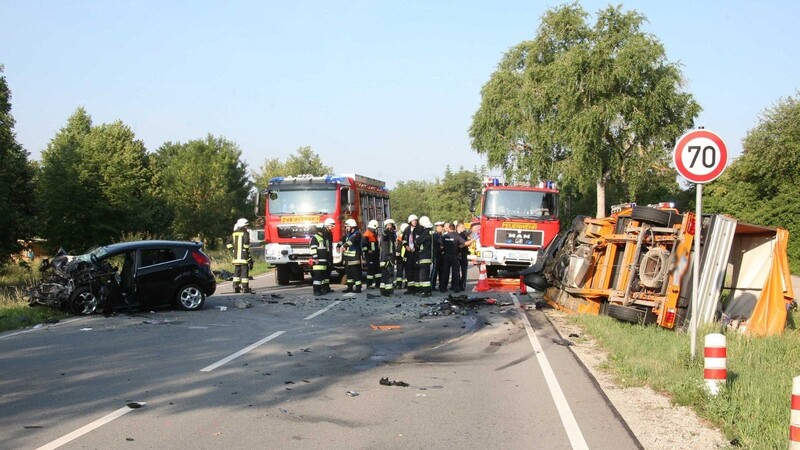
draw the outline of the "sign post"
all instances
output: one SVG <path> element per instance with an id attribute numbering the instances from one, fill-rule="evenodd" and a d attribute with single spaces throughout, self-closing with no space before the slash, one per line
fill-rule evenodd
<path id="1" fill-rule="evenodd" d="M 700 270 L 700 247 L 702 224 L 702 185 L 719 177 L 726 168 L 728 155 L 727 148 L 723 140 L 714 132 L 702 128 L 685 133 L 677 142 L 673 152 L 673 161 L 679 174 L 689 182 L 696 184 L 696 202 L 694 252 L 692 263 L 693 271 L 693 286 L 692 299 L 690 307 L 690 348 L 691 358 L 695 359 L 696 349 L 697 319 L 696 309 L 698 301 Z"/>

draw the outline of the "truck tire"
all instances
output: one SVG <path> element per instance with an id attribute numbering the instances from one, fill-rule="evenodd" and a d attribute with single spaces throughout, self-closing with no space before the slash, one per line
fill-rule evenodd
<path id="1" fill-rule="evenodd" d="M 278 285 L 285 286 L 290 284 L 291 272 L 290 267 L 286 264 L 280 264 L 276 266 L 276 280 Z"/>
<path id="2" fill-rule="evenodd" d="M 638 308 L 614 304 L 607 304 L 606 311 L 607 315 L 616 319 L 627 322 L 640 324 L 644 322 L 646 315 L 646 311 Z"/>
<path id="3" fill-rule="evenodd" d="M 486 265 L 486 276 L 489 278 L 496 278 L 498 274 L 498 267 L 489 265 Z"/>
<path id="4" fill-rule="evenodd" d="M 631 219 L 654 225 L 665 226 L 669 226 L 682 220 L 682 216 L 672 211 L 665 211 L 653 208 L 636 206 L 632 208 Z"/>
<path id="5" fill-rule="evenodd" d="M 525 285 L 535 290 L 540 292 L 544 292 L 550 286 L 546 278 L 540 274 L 532 273 L 524 276 L 523 281 Z"/>

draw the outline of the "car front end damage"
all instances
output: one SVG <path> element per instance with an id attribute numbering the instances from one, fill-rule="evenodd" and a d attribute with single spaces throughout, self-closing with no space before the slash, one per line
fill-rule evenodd
<path id="1" fill-rule="evenodd" d="M 77 314 L 90 314 L 103 307 L 111 300 L 112 296 L 119 293 L 119 276 L 116 270 L 108 263 L 85 255 L 78 257 L 68 255 L 62 249 L 51 259 L 44 259 L 40 265 L 39 269 L 42 274 L 42 281 L 28 290 L 26 295 L 30 306 L 42 305 L 61 309 Z"/>

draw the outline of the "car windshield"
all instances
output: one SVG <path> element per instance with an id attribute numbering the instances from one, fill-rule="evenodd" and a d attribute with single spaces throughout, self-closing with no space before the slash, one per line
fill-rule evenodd
<path id="1" fill-rule="evenodd" d="M 336 190 L 332 187 L 315 186 L 304 189 L 289 189 L 273 190 L 278 196 L 274 199 L 270 198 L 268 204 L 269 214 L 315 214 L 330 213 L 334 211 L 336 206 Z"/>
<path id="2" fill-rule="evenodd" d="M 558 219 L 558 196 L 553 193 L 518 190 L 491 190 L 487 192 L 483 210 L 483 214 L 488 217 L 492 217 L 536 219 Z"/>
<path id="3" fill-rule="evenodd" d="M 75 259 L 88 262 L 91 261 L 91 256 L 94 255 L 98 258 L 102 257 L 108 253 L 107 247 L 103 246 L 96 246 L 91 248 L 84 254 L 75 256 Z"/>

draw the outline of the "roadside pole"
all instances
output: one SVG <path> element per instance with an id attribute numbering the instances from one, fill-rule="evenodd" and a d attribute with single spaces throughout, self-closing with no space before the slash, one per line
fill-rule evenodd
<path id="1" fill-rule="evenodd" d="M 696 354 L 696 339 L 698 322 L 696 313 L 699 300 L 698 296 L 699 292 L 700 264 L 700 246 L 702 227 L 702 195 L 703 183 L 696 183 L 696 201 L 695 224 L 694 246 L 693 273 L 692 299 L 690 305 L 690 350 L 691 358 L 694 359 Z"/>
<path id="2" fill-rule="evenodd" d="M 704 184 L 714 180 L 721 175 L 727 164 L 727 148 L 723 140 L 715 133 L 701 128 L 697 130 L 690 131 L 679 138 L 673 152 L 673 161 L 679 174 L 689 182 L 696 184 L 696 206 L 694 238 L 694 253 L 692 261 L 693 270 L 692 297 L 689 308 L 690 320 L 690 351 L 692 360 L 696 355 L 696 339 L 698 323 L 699 289 L 701 254 L 700 248 L 702 229 L 702 189 Z"/>

